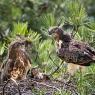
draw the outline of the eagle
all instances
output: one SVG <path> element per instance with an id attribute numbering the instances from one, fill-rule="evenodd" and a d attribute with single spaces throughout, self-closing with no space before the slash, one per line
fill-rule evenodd
<path id="1" fill-rule="evenodd" d="M 77 68 L 80 68 L 82 70 L 85 66 L 89 66 L 93 63 L 95 62 L 95 52 L 94 48 L 89 45 L 89 44 L 85 42 L 77 41 L 74 39 L 72 39 L 71 35 L 65 32 L 61 27 L 56 26 L 54 27 L 49 28 L 48 32 L 50 36 L 51 35 L 52 35 L 55 41 L 56 52 L 59 58 L 63 60 L 64 62 L 68 63 L 68 71 L 71 75 L 75 75 L 74 74 Z"/>
<path id="2" fill-rule="evenodd" d="M 37 81 L 42 82 L 50 81 L 50 80 L 49 76 L 41 72 L 41 70 L 39 68 L 35 67 L 36 68 L 32 68 L 30 74 L 30 76 L 29 77 Z"/>
<path id="3" fill-rule="evenodd" d="M 31 61 L 28 54 L 27 55 L 26 48 L 27 48 L 32 46 L 32 42 L 30 41 L 19 36 L 16 40 L 11 42 L 8 49 L 8 52 L 6 60 L 1 68 L 1 82 L 3 83 L 4 81 L 8 81 L 9 79 L 13 81 L 17 84 L 17 82 L 15 81 L 19 80 L 26 79 L 27 74 L 31 67 Z"/>

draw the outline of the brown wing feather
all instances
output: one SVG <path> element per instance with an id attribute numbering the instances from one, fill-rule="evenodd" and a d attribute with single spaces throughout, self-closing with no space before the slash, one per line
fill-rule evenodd
<path id="1" fill-rule="evenodd" d="M 94 62 L 95 60 L 93 60 L 93 55 L 91 51 L 87 49 L 88 45 L 84 43 L 80 42 L 73 42 L 73 41 L 69 43 L 68 47 L 66 47 L 60 48 L 58 52 L 58 56 L 62 59 L 63 59 L 68 63 L 72 63 L 85 66 L 89 66 L 91 62 Z M 63 45 L 65 46 L 65 44 Z"/>
<path id="2" fill-rule="evenodd" d="M 31 61 L 26 52 L 27 51 L 24 51 L 21 47 L 22 43 L 20 42 L 16 42 L 13 44 L 11 44 L 10 48 L 9 46 L 8 57 L 6 63 L 5 62 L 3 69 L 2 67 L 1 80 L 4 81 L 10 78 L 17 80 L 18 79 L 22 79 L 26 78 L 26 75 L 29 69 L 30 67 L 31 69 Z"/>

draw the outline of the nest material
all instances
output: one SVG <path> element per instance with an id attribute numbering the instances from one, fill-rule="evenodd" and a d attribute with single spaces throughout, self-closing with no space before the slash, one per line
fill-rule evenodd
<path id="1" fill-rule="evenodd" d="M 27 74 L 27 79 L 22 80 L 18 81 L 17 81 L 21 94 L 22 95 L 39 95 L 40 92 L 45 94 L 42 95 L 55 95 L 53 94 L 57 92 L 58 93 L 69 91 L 71 94 L 72 95 L 79 95 L 77 94 L 78 90 L 77 92 L 76 80 L 74 79 L 72 79 L 68 82 L 65 81 L 67 80 L 62 80 L 64 79 L 66 78 L 65 74 L 64 76 L 65 77 L 61 80 L 56 79 L 52 79 L 47 75 L 43 73 L 37 68 L 32 68 L 31 72 L 28 76 Z M 19 95 L 18 87 L 17 86 L 13 81 L 9 81 L 9 82 L 4 89 L 5 90 L 4 95 Z M 2 84 L 0 84 L 0 95 L 2 95 L 4 85 L 7 83 L 5 82 Z M 32 73 L 35 71 L 37 73 Z M 33 76 L 30 76 L 31 75 Z"/>
<path id="2" fill-rule="evenodd" d="M 21 94 L 22 95 L 36 95 L 34 94 L 39 95 L 35 93 L 39 91 L 41 92 L 42 91 L 43 92 L 44 90 L 44 95 L 55 95 L 53 94 L 57 92 L 60 93 L 62 91 L 70 91 L 71 95 L 77 95 L 77 92 L 75 83 L 73 81 L 69 82 L 65 83 L 67 82 L 56 80 L 52 80 L 42 81 L 38 79 L 37 80 L 35 79 L 25 79 L 27 80 L 18 81 Z M 17 86 L 12 82 L 10 82 L 6 85 L 5 90 L 5 95 L 19 95 L 18 92 Z M 2 89 L 4 84 L 0 84 L 0 95 L 2 95 Z"/>

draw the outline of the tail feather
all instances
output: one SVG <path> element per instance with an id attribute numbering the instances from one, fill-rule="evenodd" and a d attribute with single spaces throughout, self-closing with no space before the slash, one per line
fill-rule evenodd
<path id="1" fill-rule="evenodd" d="M 95 56 L 95 52 L 94 48 L 88 47 L 86 49 Z"/>
<path id="2" fill-rule="evenodd" d="M 95 61 L 95 56 L 92 57 L 93 61 Z"/>

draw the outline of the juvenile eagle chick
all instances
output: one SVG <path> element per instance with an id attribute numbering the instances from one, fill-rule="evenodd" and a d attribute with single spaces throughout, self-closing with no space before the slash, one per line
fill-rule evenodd
<path id="1" fill-rule="evenodd" d="M 84 66 L 90 66 L 92 62 L 95 62 L 95 50 L 90 46 L 86 43 L 82 42 L 74 41 L 76 40 L 72 39 L 70 35 L 66 33 L 59 27 L 52 27 L 54 28 L 50 28 L 48 32 L 49 32 L 49 35 L 52 35 L 54 37 L 55 41 L 56 51 L 58 56 L 67 63 L 68 63 L 68 69 L 69 73 L 71 73 L 73 75 L 77 68 L 84 68 Z"/>
<path id="2" fill-rule="evenodd" d="M 32 67 L 31 72 L 30 78 L 32 78 L 41 82 L 43 81 L 44 82 L 50 80 L 49 76 L 41 72 L 39 68 L 33 68 Z"/>
<path id="3" fill-rule="evenodd" d="M 32 42 L 25 39 L 19 39 L 11 43 L 8 49 L 8 53 L 6 62 L 5 63 L 2 67 L 1 70 L 2 70 L 1 73 L 1 81 L 4 82 L 2 81 L 7 81 L 9 79 L 15 80 L 19 80 L 26 79 L 26 76 L 28 71 L 31 67 L 31 61 L 27 53 L 26 52 L 26 48 L 30 46 L 31 46 L 32 43 L 30 43 Z"/>

